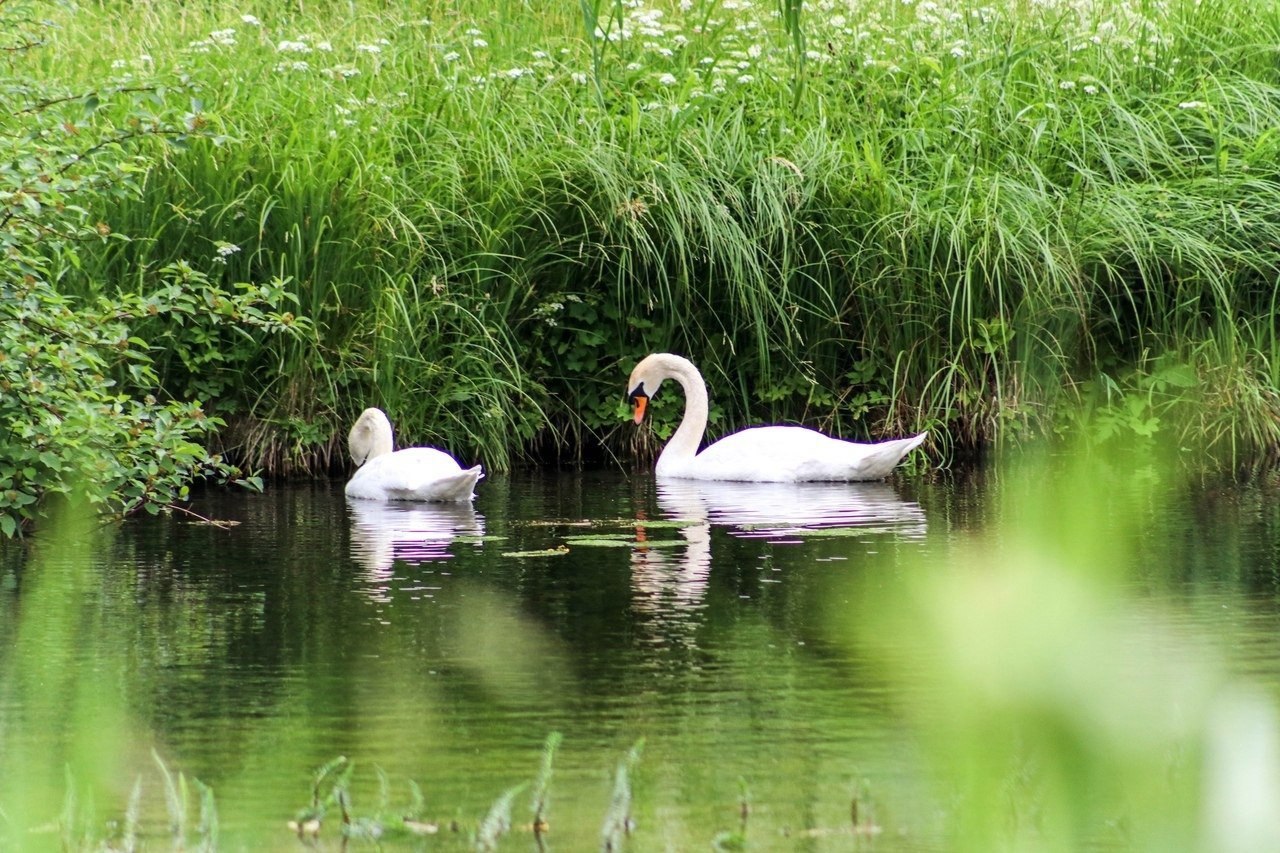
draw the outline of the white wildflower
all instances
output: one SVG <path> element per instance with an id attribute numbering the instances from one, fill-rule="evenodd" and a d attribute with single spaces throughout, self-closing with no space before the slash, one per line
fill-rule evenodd
<path id="1" fill-rule="evenodd" d="M 1186 110 L 1196 110 L 1205 109 L 1209 106 L 1205 101 L 1193 100 L 1191 101 L 1186 101 L 1178 103 L 1178 108 Z"/>
<path id="2" fill-rule="evenodd" d="M 245 14 L 241 16 L 241 21 L 245 24 L 252 26 L 261 26 L 261 21 L 255 16 L 251 14 Z"/>
<path id="3" fill-rule="evenodd" d="M 278 52 L 286 53 L 290 52 L 301 53 L 309 53 L 313 49 L 303 41 L 297 41 L 283 40 L 278 43 L 276 48 Z"/>
<path id="4" fill-rule="evenodd" d="M 224 241 L 215 241 L 216 253 L 213 259 L 216 262 L 226 264 L 228 257 L 240 251 L 240 246 Z"/>
<path id="5" fill-rule="evenodd" d="M 381 52 L 381 47 L 375 44 L 362 44 L 355 47 L 357 51 L 373 54 L 377 54 Z"/>
<path id="6" fill-rule="evenodd" d="M 484 48 L 488 47 L 488 42 L 482 38 L 477 37 L 473 39 L 472 46 L 476 48 Z"/>
<path id="7" fill-rule="evenodd" d="M 315 46 L 317 50 L 324 52 L 331 52 L 333 49 L 331 42 L 327 41 L 318 42 Z"/>
<path id="8" fill-rule="evenodd" d="M 585 85 L 588 81 L 587 75 L 582 72 L 572 72 L 569 78 L 576 84 L 581 85 Z"/>
<path id="9" fill-rule="evenodd" d="M 455 51 L 451 51 L 443 55 L 444 61 L 449 62 L 454 62 L 460 58 L 460 54 Z"/>
<path id="10" fill-rule="evenodd" d="M 663 73 L 659 79 L 659 83 L 664 86 L 675 86 L 678 81 L 674 74 L 668 73 Z"/>
<path id="11" fill-rule="evenodd" d="M 1076 82 L 1071 80 L 1061 80 L 1058 85 L 1060 89 L 1068 91 L 1076 88 Z"/>

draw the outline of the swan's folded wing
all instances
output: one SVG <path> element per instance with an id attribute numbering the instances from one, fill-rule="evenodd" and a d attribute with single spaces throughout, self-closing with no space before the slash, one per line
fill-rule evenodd
<path id="1" fill-rule="evenodd" d="M 876 480 L 886 477 L 908 452 L 922 443 L 927 434 L 870 444 L 854 443 L 830 437 L 806 428 L 787 426 L 768 426 L 747 429 L 715 442 L 696 456 L 685 475 L 696 479 L 771 482 L 859 481 Z"/>
<path id="2" fill-rule="evenodd" d="M 409 448 L 371 459 L 356 472 L 346 486 L 346 493 L 349 497 L 398 501 L 459 501 L 474 499 L 474 485 L 482 477 L 482 468 L 478 465 L 464 471 L 448 453 L 431 448 Z"/>
<path id="3" fill-rule="evenodd" d="M 395 500 L 445 502 L 469 501 L 474 499 L 474 486 L 483 475 L 481 466 L 477 466 L 448 475 L 435 477 L 428 481 L 417 483 L 407 487 L 388 491 L 388 499 Z"/>

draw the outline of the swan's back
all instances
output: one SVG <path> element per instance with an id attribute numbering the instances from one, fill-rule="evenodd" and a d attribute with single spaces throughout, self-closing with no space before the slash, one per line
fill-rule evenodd
<path id="1" fill-rule="evenodd" d="M 913 437 L 870 444 L 862 444 L 829 437 L 811 429 L 792 426 L 766 426 L 747 429 L 730 435 L 708 446 L 677 471 L 657 471 L 661 475 L 709 480 L 770 482 L 837 481 L 859 481 L 880 479 L 888 475 L 907 453 L 922 443 L 927 434 L 923 433 Z"/>

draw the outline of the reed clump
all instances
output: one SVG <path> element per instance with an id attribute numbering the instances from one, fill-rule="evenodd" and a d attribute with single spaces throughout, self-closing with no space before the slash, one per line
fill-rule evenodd
<path id="1" fill-rule="evenodd" d="M 1083 433 L 1098 441 L 1158 433 L 1206 436 L 1212 465 L 1263 458 L 1280 440 L 1274 300 L 1280 261 L 1280 82 L 1275 61 L 1280 15 L 1242 0 L 1138 2 L 869 2 L 756 3 L 592 3 L 535 13 L 522 3 L 459 3 L 404 12 L 373 3 L 203 4 L 164 16 L 148 5 L 101 1 L 63 9 L 49 72 L 119 79 L 177 75 L 201 92 L 189 118 L 207 134 L 182 150 L 157 151 L 139 199 L 111 203 L 110 226 L 136 239 L 85 258 L 61 280 L 67 289 L 147 291 L 158 269 L 181 258 L 231 282 L 283 279 L 317 333 L 261 360 L 246 352 L 243 385 L 221 403 L 246 463 L 278 471 L 324 467 L 341 457 L 334 439 L 365 404 L 394 410 L 406 441 L 431 441 L 498 470 L 535 455 L 585 456 L 628 448 L 629 431 L 620 430 L 619 380 L 637 357 L 656 349 L 685 352 L 701 364 L 718 391 L 713 432 L 760 420 L 802 421 L 858 439 L 931 428 L 944 458 L 1033 434 Z M 659 429 L 676 414 L 659 406 Z"/>

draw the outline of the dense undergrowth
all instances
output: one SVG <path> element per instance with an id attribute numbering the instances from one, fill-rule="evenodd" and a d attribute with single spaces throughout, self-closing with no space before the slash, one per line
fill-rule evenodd
<path id="1" fill-rule="evenodd" d="M 57 35 L 40 60 L 71 83 L 179 83 L 192 137 L 184 148 L 156 144 L 137 198 L 114 199 L 92 213 L 131 239 L 86 252 L 56 275 L 65 293 L 149 294 L 172 262 L 190 261 L 222 286 L 281 279 L 316 332 L 270 346 L 179 336 L 155 366 L 170 395 L 198 399 L 229 424 L 222 442 L 249 466 L 283 474 L 339 464 L 346 424 L 366 404 L 386 407 L 405 442 L 432 442 L 498 470 L 526 459 L 632 454 L 645 440 L 622 421 L 622 381 L 635 360 L 651 350 L 679 351 L 700 364 L 712 388 L 714 432 L 756 421 L 799 421 L 860 440 L 931 429 L 934 460 L 953 459 L 1006 439 L 1066 432 L 1093 439 L 1174 433 L 1220 466 L 1265 458 L 1280 440 L 1275 304 L 1280 247 L 1280 10 L 1245 2 L 1043 0 L 818 2 L 590 2 L 543 12 L 518 2 L 227 4 L 72 3 L 56 9 Z M 680 413 L 670 394 L 657 410 L 660 434 Z"/>

